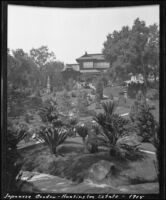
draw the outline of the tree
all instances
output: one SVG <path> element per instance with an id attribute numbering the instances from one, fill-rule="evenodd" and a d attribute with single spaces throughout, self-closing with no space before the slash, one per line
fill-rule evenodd
<path id="1" fill-rule="evenodd" d="M 12 51 L 14 56 L 10 56 L 12 55 L 8 54 L 8 82 L 10 86 L 11 84 L 13 88 L 16 88 L 22 91 L 28 90 L 35 91 L 39 84 L 39 71 L 36 65 L 31 59 L 28 55 L 29 54 L 25 53 L 22 49 L 17 49 Z"/>
<path id="2" fill-rule="evenodd" d="M 145 21 L 140 21 L 138 17 L 134 22 L 134 23 L 131 29 L 128 27 L 123 27 L 119 32 L 115 31 L 107 36 L 107 40 L 104 42 L 104 46 L 103 53 L 105 56 L 106 60 L 110 62 L 110 66 L 109 72 L 112 73 L 113 79 L 120 78 L 123 80 L 126 75 L 130 72 L 134 75 L 142 74 L 144 79 L 145 88 L 147 89 L 148 83 L 148 77 L 151 71 L 156 74 L 158 66 L 158 57 L 159 53 L 158 49 L 158 40 L 159 34 L 157 25 L 146 26 Z"/>
<path id="3" fill-rule="evenodd" d="M 116 79 L 120 77 L 123 78 L 123 76 L 127 73 L 127 69 L 126 68 L 129 64 L 128 58 L 127 55 L 127 51 L 129 47 L 129 39 L 130 31 L 131 31 L 128 26 L 124 26 L 121 31 L 115 31 L 107 36 L 107 40 L 104 43 L 103 54 L 104 54 L 106 59 L 110 64 L 110 68 L 108 71 L 109 75 L 110 73 L 110 78 L 112 78 L 112 82 L 116 81 Z"/>
<path id="4" fill-rule="evenodd" d="M 49 52 L 48 47 L 46 46 L 41 46 L 41 47 L 34 49 L 36 48 L 32 48 L 30 51 L 30 55 L 36 64 L 40 67 L 45 65 L 50 62 L 54 62 L 56 58 L 54 53 L 53 52 Z"/>
<path id="5" fill-rule="evenodd" d="M 29 55 L 22 50 L 24 49 L 15 49 L 17 50 L 13 50 L 12 52 L 15 58 L 19 58 L 18 59 L 23 57 L 27 57 Z"/>
<path id="6" fill-rule="evenodd" d="M 29 96 L 37 90 L 39 84 L 39 80 L 38 69 L 36 65 L 27 55 L 22 49 L 18 49 L 13 51 L 13 56 L 8 50 L 7 61 L 7 71 L 8 91 L 7 89 L 8 97 L 8 116 L 17 116 L 22 115 L 26 111 L 27 101 Z"/>
<path id="7" fill-rule="evenodd" d="M 51 91 L 57 91 L 62 90 L 64 83 L 63 78 L 61 72 L 62 68 L 63 70 L 64 64 L 62 62 L 54 61 L 55 62 L 50 62 L 46 64 L 47 65 L 41 67 L 40 69 L 42 76 L 42 83 L 41 83 L 43 87 L 46 87 L 47 81 L 48 76 L 50 79 Z"/>
<path id="8" fill-rule="evenodd" d="M 157 24 L 152 24 L 154 25 L 149 26 L 149 37 L 147 47 L 147 56 L 148 66 L 150 73 L 152 73 L 154 77 L 155 83 L 156 85 L 157 80 L 158 75 L 159 77 L 159 32 Z"/>

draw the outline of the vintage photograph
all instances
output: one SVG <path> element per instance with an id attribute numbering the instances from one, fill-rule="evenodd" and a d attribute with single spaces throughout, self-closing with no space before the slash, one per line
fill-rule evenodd
<path id="1" fill-rule="evenodd" d="M 154 5 L 92 8 L 69 8 L 14 5 L 9 4 L 7 8 L 7 128 L 6 141 L 7 145 L 5 177 L 6 191 L 10 193 L 17 192 L 63 194 L 159 194 L 159 129 L 160 125 L 159 114 L 159 69 L 160 13 L 158 4 Z"/>

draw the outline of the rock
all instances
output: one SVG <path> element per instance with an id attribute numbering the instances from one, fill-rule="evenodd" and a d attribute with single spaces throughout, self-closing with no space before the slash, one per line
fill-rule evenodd
<path id="1" fill-rule="evenodd" d="M 128 169 L 125 169 L 121 171 L 120 176 L 123 176 L 129 179 L 131 183 L 132 184 L 136 184 L 148 182 L 152 182 L 157 181 L 157 174 L 156 169 L 154 163 L 154 159 L 148 157 L 141 160 L 133 162 L 130 163 Z"/>
<path id="2" fill-rule="evenodd" d="M 111 162 L 104 160 L 102 160 L 96 163 L 91 166 L 88 172 L 88 178 L 94 181 L 100 181 L 104 179 L 108 174 L 112 173 L 113 170 L 114 172 L 115 166 L 112 162 Z"/>
<path id="3" fill-rule="evenodd" d="M 33 185 L 35 184 L 25 181 L 21 181 L 19 182 L 21 183 L 17 184 L 18 190 L 22 192 L 26 192 L 33 193 L 40 192 L 40 190 L 35 186 Z"/>

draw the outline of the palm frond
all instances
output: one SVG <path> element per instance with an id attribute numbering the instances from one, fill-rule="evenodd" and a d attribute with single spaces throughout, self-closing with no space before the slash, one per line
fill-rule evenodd
<path id="1" fill-rule="evenodd" d="M 113 101 L 110 101 L 102 103 L 102 105 L 104 112 L 106 115 L 110 115 L 114 114 L 115 111 L 117 106 L 115 102 Z"/>

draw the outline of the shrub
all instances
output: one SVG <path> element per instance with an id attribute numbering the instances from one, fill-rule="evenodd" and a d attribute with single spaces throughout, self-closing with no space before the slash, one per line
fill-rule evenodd
<path id="1" fill-rule="evenodd" d="M 147 92 L 145 91 L 145 87 L 144 84 L 138 83 L 133 83 L 135 82 L 131 83 L 130 83 L 127 88 L 127 93 L 130 98 L 136 98 L 136 96 L 138 92 L 138 91 L 142 91 L 143 93 Z"/>
<path id="2" fill-rule="evenodd" d="M 134 123 L 138 129 L 138 135 L 142 137 L 142 142 L 151 142 L 152 139 L 155 134 L 156 127 L 156 123 L 153 114 L 151 112 L 151 107 L 145 102 L 147 101 L 141 101 L 143 102 L 136 100 L 138 101 L 135 101 L 133 106 L 131 108 L 130 115 L 129 115 L 131 119 Z"/>
<path id="3" fill-rule="evenodd" d="M 88 147 L 88 151 L 91 153 L 95 153 L 98 152 L 98 147 L 100 144 L 100 142 L 98 138 L 98 135 L 101 134 L 101 129 L 99 125 L 97 124 L 93 124 L 95 123 L 90 122 L 87 127 L 88 127 L 88 136 L 86 140 L 86 143 Z"/>
<path id="4" fill-rule="evenodd" d="M 52 154 L 54 154 L 55 156 L 59 155 L 57 153 L 57 146 L 63 143 L 64 141 L 67 137 L 69 133 L 68 126 L 64 123 L 63 123 L 61 119 L 58 111 L 56 102 L 50 102 L 48 101 L 45 107 L 41 109 L 40 110 L 39 114 L 41 118 L 44 123 L 44 125 L 40 127 L 37 131 L 37 139 L 40 140 L 44 140 L 45 142 L 48 146 Z"/>
<path id="5" fill-rule="evenodd" d="M 6 167 L 4 171 L 5 173 L 5 177 L 4 175 L 5 180 L 4 181 L 6 188 L 5 187 L 6 192 L 15 192 L 21 190 L 17 186 L 20 181 L 20 178 L 19 178 L 21 175 L 20 171 L 23 163 L 21 161 L 21 157 L 17 149 L 17 144 L 22 140 L 23 140 L 26 135 L 26 129 L 23 128 L 26 128 L 22 126 L 16 127 L 14 127 L 14 125 L 10 123 L 9 122 L 7 129 L 7 133 L 6 140 L 7 138 L 6 145 L 7 143 L 6 152 Z"/>
<path id="6" fill-rule="evenodd" d="M 99 113 L 94 119 L 102 128 L 103 131 L 101 133 L 103 134 L 104 138 L 101 138 L 105 144 L 109 146 L 111 156 L 119 156 L 118 153 L 122 153 L 122 150 L 127 152 L 126 155 L 131 153 L 129 153 L 130 150 L 134 152 L 135 150 L 135 146 L 131 146 L 129 145 L 125 146 L 121 145 L 118 145 L 118 140 L 123 137 L 130 134 L 132 127 L 129 120 L 124 118 L 119 115 L 114 113 L 116 108 L 116 105 L 114 101 L 110 101 L 102 104 L 104 112 L 105 113 Z M 127 147 L 130 146 L 130 148 Z"/>
<path id="7" fill-rule="evenodd" d="M 156 89 L 151 89 L 147 91 L 146 97 L 151 100 L 158 100 L 159 98 L 159 91 Z"/>
<path id="8" fill-rule="evenodd" d="M 71 90 L 73 89 L 74 85 L 74 80 L 71 78 L 69 78 L 67 83 L 66 86 L 66 90 L 70 91 Z"/>
<path id="9" fill-rule="evenodd" d="M 69 118 L 66 123 L 66 125 L 68 128 L 69 136 L 71 137 L 72 136 L 76 136 L 76 126 L 78 122 L 77 118 Z"/>
<path id="10" fill-rule="evenodd" d="M 87 92 L 83 91 L 82 91 L 80 92 L 79 93 L 77 99 L 77 109 L 80 114 L 82 113 L 86 113 L 87 111 L 87 107 L 89 104 L 87 98 Z"/>
<path id="11" fill-rule="evenodd" d="M 78 125 L 76 128 L 76 132 L 78 133 L 80 137 L 82 137 L 83 142 L 84 146 L 84 153 L 87 153 L 88 151 L 88 147 L 86 142 L 86 138 L 88 134 L 88 127 L 83 124 L 82 125 Z"/>
<path id="12" fill-rule="evenodd" d="M 39 114 L 40 118 L 41 116 L 41 120 L 45 123 L 52 123 L 53 121 L 57 121 L 58 119 L 58 114 L 57 103 L 54 101 L 48 100 L 44 103 L 46 104 L 41 108 L 40 107 Z"/>
<path id="13" fill-rule="evenodd" d="M 71 98 L 69 94 L 65 89 L 64 91 L 60 93 L 57 97 L 57 103 L 59 108 L 64 114 L 68 115 L 71 109 L 72 109 L 72 105 Z"/>
<path id="14" fill-rule="evenodd" d="M 68 132 L 65 128 L 61 127 L 56 127 L 55 125 L 49 124 L 49 125 L 41 127 L 37 133 L 38 139 L 41 139 L 45 141 L 45 142 L 48 146 L 50 150 L 53 155 L 58 156 L 57 150 L 57 146 L 63 143 L 67 137 L 68 136 Z"/>

